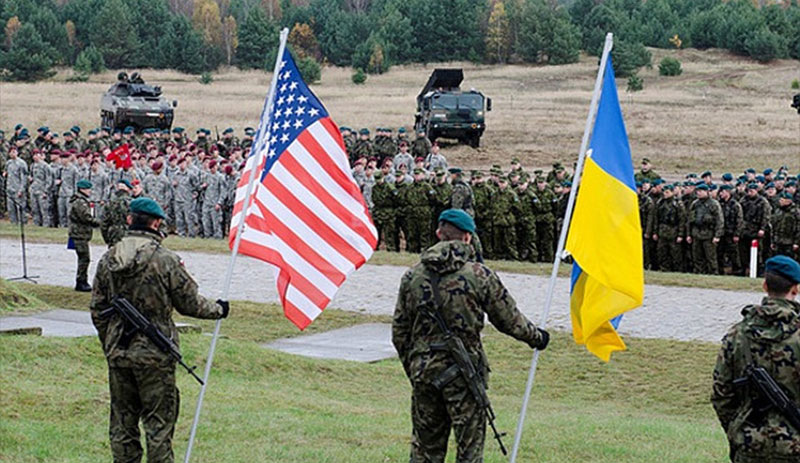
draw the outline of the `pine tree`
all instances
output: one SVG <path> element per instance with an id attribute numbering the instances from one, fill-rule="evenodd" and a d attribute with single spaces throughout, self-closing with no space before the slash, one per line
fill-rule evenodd
<path id="1" fill-rule="evenodd" d="M 48 78 L 55 74 L 51 69 L 53 63 L 50 57 L 52 53 L 48 44 L 45 43 L 40 35 L 32 24 L 23 24 L 15 34 L 10 48 L 2 57 L 0 65 L 7 73 L 6 78 L 10 80 L 23 81 L 34 81 Z"/>
<path id="2" fill-rule="evenodd" d="M 94 19 L 94 26 L 90 33 L 91 43 L 99 49 L 107 66 L 113 69 L 123 67 L 129 63 L 128 59 L 137 50 L 138 40 L 135 29 L 131 21 L 129 11 L 121 0 L 107 0 L 102 8 Z"/>
<path id="3" fill-rule="evenodd" d="M 275 23 L 269 20 L 259 8 L 254 8 L 240 27 L 238 38 L 239 44 L 235 58 L 235 64 L 242 69 L 264 69 L 268 67 L 270 51 L 273 63 L 279 40 L 278 30 Z"/>

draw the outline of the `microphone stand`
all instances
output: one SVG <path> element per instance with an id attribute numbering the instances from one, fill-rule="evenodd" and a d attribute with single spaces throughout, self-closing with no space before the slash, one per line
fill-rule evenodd
<path id="1" fill-rule="evenodd" d="M 34 284 L 39 284 L 34 280 L 40 276 L 29 276 L 27 273 L 27 268 L 26 247 L 24 227 L 25 219 L 25 211 L 15 199 L 10 196 L 6 197 L 13 202 L 16 208 L 17 208 L 20 226 L 20 233 L 22 256 L 23 272 L 22 276 L 9 279 L 6 281 L 11 281 L 24 280 Z"/>

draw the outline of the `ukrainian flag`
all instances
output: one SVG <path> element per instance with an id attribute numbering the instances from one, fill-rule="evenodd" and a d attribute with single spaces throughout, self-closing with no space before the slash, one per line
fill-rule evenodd
<path id="1" fill-rule="evenodd" d="M 579 344 L 584 344 L 590 352 L 607 362 L 612 352 L 625 349 L 625 345 L 616 330 L 623 313 L 641 305 L 644 291 L 642 235 L 630 148 L 619 103 L 610 54 L 607 62 L 600 101 L 589 150 L 587 154 L 565 249 L 574 257 L 571 284 L 571 315 L 574 339 Z"/>

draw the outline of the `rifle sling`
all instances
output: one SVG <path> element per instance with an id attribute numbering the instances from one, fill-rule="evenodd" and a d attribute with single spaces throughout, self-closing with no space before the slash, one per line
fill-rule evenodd
<path id="1" fill-rule="evenodd" d="M 441 312 L 442 302 L 439 286 L 440 280 L 440 276 L 437 272 L 428 271 L 434 302 L 434 307 L 436 314 L 440 320 L 442 325 L 446 330 L 443 334 L 446 336 L 456 336 L 450 329 L 445 320 Z M 432 382 L 433 386 L 440 390 L 442 389 L 462 374 L 460 367 L 454 363 L 437 376 Z M 434 343 L 429 346 L 432 351 L 440 351 L 449 350 L 445 343 Z"/>

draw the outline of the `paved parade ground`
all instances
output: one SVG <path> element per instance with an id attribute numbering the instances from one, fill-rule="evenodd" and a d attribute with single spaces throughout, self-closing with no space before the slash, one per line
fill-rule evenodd
<path id="1" fill-rule="evenodd" d="M 718 342 L 730 325 L 741 319 L 739 313 L 744 304 L 759 302 L 762 296 L 757 293 L 722 290 L 646 285 L 644 306 L 625 315 L 619 329 L 621 334 L 639 337 Z M 384 315 L 392 315 L 401 276 L 407 268 L 387 265 L 365 265 L 347 280 L 329 307 L 355 312 Z M 39 275 L 38 283 L 63 286 L 74 286 L 76 259 L 74 251 L 67 250 L 65 245 L 33 243 L 27 245 L 28 275 Z M 262 262 L 241 256 L 237 261 L 230 296 L 231 300 L 245 300 L 257 302 L 279 302 L 270 266 Z M 197 278 L 202 294 L 215 298 L 219 296 L 230 255 L 180 252 L 190 272 Z M 526 315 L 538 324 L 544 300 L 548 277 L 505 273 L 501 272 L 500 277 Z M 567 278 L 558 278 L 553 305 L 547 327 L 559 330 L 569 330 L 569 288 Z M 18 241 L 3 239 L 0 243 L 0 277 L 12 278 L 22 275 L 21 254 Z M 96 264 L 106 247 L 93 246 L 90 279 L 94 274 Z"/>

